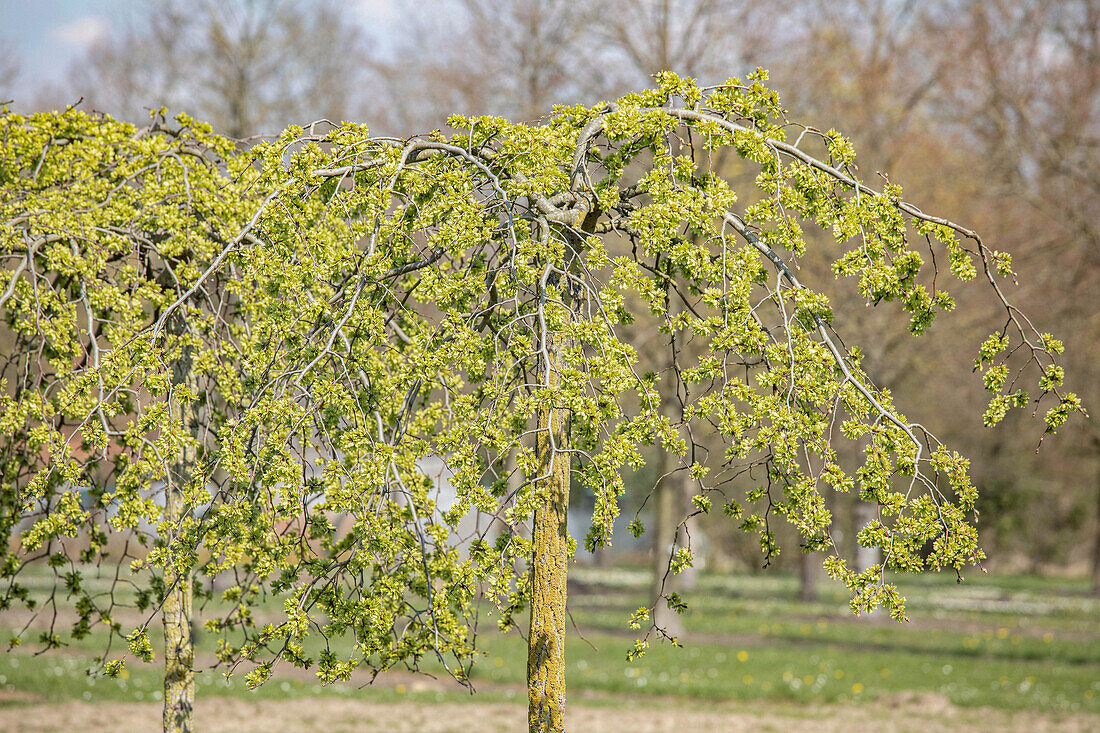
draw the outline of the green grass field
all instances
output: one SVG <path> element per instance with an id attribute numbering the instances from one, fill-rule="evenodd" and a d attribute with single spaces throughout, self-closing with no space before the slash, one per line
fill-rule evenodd
<path id="1" fill-rule="evenodd" d="M 629 614 L 643 604 L 649 576 L 642 570 L 575 568 L 571 613 L 585 640 L 575 633 L 569 638 L 567 676 L 572 696 L 582 695 L 589 704 L 611 705 L 640 696 L 708 703 L 743 700 L 781 700 L 791 704 L 874 701 L 911 693 L 935 693 L 957 705 L 1056 713 L 1100 713 L 1100 600 L 1089 596 L 1083 581 L 976 574 L 961 586 L 946 575 L 899 579 L 912 621 L 901 625 L 886 618 L 853 619 L 841 592 L 822 582 L 819 603 L 797 603 L 795 578 L 781 575 L 701 575 L 696 589 L 686 595 L 691 610 L 684 617 L 683 647 L 655 642 L 646 656 L 630 664 L 625 658 L 634 638 L 624 625 Z M 74 646 L 36 656 L 33 640 L 0 657 L 0 704 L 69 700 L 150 702 L 161 699 L 160 665 L 130 662 L 124 679 L 110 680 L 85 674 L 95 653 L 101 651 L 104 637 L 93 635 Z M 424 702 L 470 700 L 468 692 L 442 678 L 424 685 L 408 674 L 383 675 L 367 689 L 351 683 L 321 687 L 305 672 L 278 668 L 270 681 L 254 693 L 246 690 L 240 675 L 228 684 L 218 670 L 198 673 L 198 698 L 219 695 L 266 699 L 311 696 L 357 697 L 380 701 L 417 700 Z M 502 636 L 490 630 L 481 637 L 483 653 L 473 672 L 478 701 L 523 700 L 526 646 L 518 635 Z M 199 635 L 200 660 L 211 659 L 212 637 Z M 8 635 L 14 623 L 0 614 L 0 631 Z"/>

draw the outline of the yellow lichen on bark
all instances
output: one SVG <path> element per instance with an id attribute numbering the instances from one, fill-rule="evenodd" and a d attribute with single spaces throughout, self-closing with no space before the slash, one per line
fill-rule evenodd
<path id="1" fill-rule="evenodd" d="M 163 610 L 166 655 L 164 686 L 163 732 L 168 733 L 188 733 L 191 729 L 191 715 L 194 702 L 194 676 L 193 671 L 194 653 L 190 626 L 192 598 L 191 577 L 188 573 L 182 576 L 171 576 L 166 579 L 169 588 Z"/>
<path id="2" fill-rule="evenodd" d="M 568 557 L 567 514 L 570 477 L 570 460 L 568 452 L 568 417 L 565 409 L 548 406 L 538 412 L 539 429 L 536 440 L 540 476 L 547 476 L 538 487 L 543 500 L 534 517 L 530 592 L 531 608 L 528 661 L 529 729 L 533 732 L 563 731 L 566 693 L 564 660 L 567 568 Z M 547 347 L 551 357 L 550 388 L 557 387 L 561 344 L 555 343 Z"/>

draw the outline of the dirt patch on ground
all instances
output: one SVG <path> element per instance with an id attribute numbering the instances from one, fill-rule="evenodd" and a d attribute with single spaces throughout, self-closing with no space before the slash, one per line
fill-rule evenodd
<path id="1" fill-rule="evenodd" d="M 886 733 L 1008 731 L 1083 733 L 1100 729 L 1100 716 L 1072 715 L 1045 715 L 1029 712 L 1013 713 L 999 710 L 958 708 L 945 701 L 921 696 L 857 705 L 794 706 L 750 704 L 693 707 L 632 705 L 628 708 L 608 705 L 571 704 L 567 718 L 568 730 L 616 733 L 623 731 L 655 732 L 674 731 L 817 731 L 832 733 L 872 729 Z M 196 729 L 210 733 L 285 733 L 320 730 L 332 733 L 359 731 L 414 731 L 428 733 L 526 731 L 526 710 L 523 704 L 490 703 L 375 703 L 366 701 L 312 698 L 282 701 L 207 698 L 199 703 L 195 716 Z M 116 703 L 11 704 L 0 706 L 0 730 L 27 733 L 134 730 L 158 730 L 161 710 L 158 704 Z"/>
<path id="2" fill-rule="evenodd" d="M 37 695 L 26 691 L 7 689 L 0 689 L 0 705 L 6 705 L 16 703 L 24 704 L 41 702 L 45 699 L 41 695 Z"/>

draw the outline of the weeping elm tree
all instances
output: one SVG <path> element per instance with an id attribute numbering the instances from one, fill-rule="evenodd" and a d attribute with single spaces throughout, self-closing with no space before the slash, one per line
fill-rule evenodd
<path id="1" fill-rule="evenodd" d="M 175 729 L 188 717 L 193 696 L 191 635 L 192 581 L 197 560 L 192 524 L 195 506 L 220 507 L 223 485 L 211 494 L 202 478 L 222 419 L 242 385 L 229 329 L 240 328 L 231 268 L 200 273 L 248 233 L 246 214 L 256 208 L 239 186 L 249 182 L 248 161 L 206 127 L 182 117 L 171 127 L 159 116 L 144 130 L 70 110 L 66 113 L 0 117 L 0 199 L 5 275 L 0 297 L 0 456 L 0 530 L 5 540 L 3 609 L 18 603 L 49 618 L 40 639 L 48 648 L 64 642 L 56 621 L 61 599 L 77 614 L 69 634 L 74 640 L 105 627 L 110 637 L 130 636 L 134 654 L 148 659 L 147 617 L 126 628 L 118 618 L 128 604 L 147 616 L 161 615 L 165 640 L 165 729 Z M 19 572 L 39 559 L 52 569 L 57 583 L 43 609 L 18 581 Z M 107 591 L 92 592 L 83 581 L 104 568 L 104 562 L 132 563 L 134 575 L 111 573 Z M 206 553 L 206 569 L 220 560 Z M 106 665 L 112 673 L 121 669 L 117 660 Z M 251 552 L 263 546 L 257 535 Z"/>
<path id="2" fill-rule="evenodd" d="M 103 626 L 139 659 L 155 655 L 147 630 L 159 619 L 166 631 L 165 728 L 188 729 L 193 696 L 190 621 L 193 599 L 203 603 L 206 632 L 218 636 L 218 661 L 259 686 L 280 662 L 313 669 L 323 684 L 430 660 L 466 684 L 475 663 L 479 603 L 501 628 L 527 632 L 530 730 L 563 729 L 566 573 L 577 540 L 590 549 L 607 545 L 626 485 L 650 443 L 674 453 L 693 487 L 695 512 L 722 512 L 778 553 L 769 518 L 784 517 L 801 532 L 803 551 L 825 550 L 827 572 L 850 589 L 856 613 L 882 607 L 904 620 L 904 604 L 884 570 L 961 569 L 980 560 L 966 460 L 908 418 L 865 375 L 825 297 L 797 274 L 807 224 L 830 230 L 841 245 L 832 269 L 870 302 L 902 310 L 916 336 L 954 305 L 946 281 L 983 280 L 1004 314 L 974 362 L 993 396 L 984 420 L 994 425 L 1012 408 L 1045 401 L 1045 428 L 1052 432 L 1080 406 L 1061 386 L 1060 342 L 1036 330 L 1006 297 L 1012 262 L 962 226 L 921 212 L 893 184 L 877 191 L 857 178 L 851 144 L 839 134 L 791 123 L 760 71 L 713 88 L 661 73 L 657 88 L 591 107 L 561 107 L 537 126 L 484 117 L 451 117 L 451 136 L 374 137 L 359 124 L 289 129 L 277 139 L 240 151 L 188 118 L 140 129 L 78 112 L 2 118 L 3 228 L 3 502 L 5 606 L 22 603 L 38 613 L 47 646 L 65 641 L 54 620 L 61 600 L 76 607 L 75 637 Z M 882 551 L 882 564 L 857 574 L 837 555 L 822 489 L 857 492 L 880 509 L 858 540 Z M 624 329 L 651 328 L 668 370 L 644 373 Z M 42 607 L 18 576 L 35 559 L 54 569 L 59 588 Z M 595 495 L 591 522 L 569 534 L 565 516 L 573 482 Z M 756 172 L 755 189 L 735 193 L 717 162 L 733 153 Z M 632 655 L 666 633 L 643 607 L 629 621 L 639 633 Z M 845 472 L 835 449 L 848 440 L 864 444 L 862 466 Z M 444 464 L 456 498 L 442 503 L 428 466 Z M 107 591 L 84 583 L 86 573 L 123 562 Z M 669 557 L 670 574 L 692 563 L 690 545 Z M 116 673 L 125 659 L 109 650 L 103 663 Z M 683 600 L 669 592 L 660 602 L 682 611 Z"/>

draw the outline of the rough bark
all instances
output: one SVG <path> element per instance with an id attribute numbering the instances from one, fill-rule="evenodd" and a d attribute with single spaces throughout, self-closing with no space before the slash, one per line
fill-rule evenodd
<path id="1" fill-rule="evenodd" d="M 536 444 L 541 476 L 546 476 L 539 489 L 543 500 L 535 515 L 532 534 L 533 548 L 530 578 L 531 615 L 528 656 L 529 728 L 532 732 L 564 731 L 565 682 L 566 587 L 568 555 L 567 518 L 570 478 L 570 460 L 568 452 L 568 415 L 561 407 L 549 407 L 539 410 Z M 555 340 L 547 346 L 551 362 L 549 387 L 557 386 L 562 344 Z"/>
<path id="2" fill-rule="evenodd" d="M 192 575 L 190 570 L 178 574 L 170 570 L 165 573 L 166 596 L 162 608 L 165 648 L 164 702 L 162 724 L 165 733 L 189 733 L 192 729 L 192 714 L 195 693 L 193 664 L 194 654 L 191 626 L 192 618 Z M 198 456 L 197 447 L 193 444 L 185 447 L 172 468 L 165 491 L 166 520 L 172 534 L 167 538 L 170 542 L 185 513 L 184 491 L 192 476 Z M 173 384 L 187 388 L 195 394 L 199 394 L 197 377 L 193 373 L 190 347 L 186 347 L 173 368 Z M 195 436 L 198 431 L 197 402 L 173 399 L 171 405 L 173 416 Z M 187 329 L 182 315 L 173 318 L 169 327 L 170 333 L 181 334 Z"/>
<path id="3" fill-rule="evenodd" d="M 191 719 L 194 701 L 194 675 L 193 671 L 194 653 L 191 634 L 192 592 L 190 573 L 165 576 L 169 587 L 163 610 L 163 620 L 165 639 L 165 660 L 163 726 L 165 733 L 187 733 L 192 730 Z"/>

